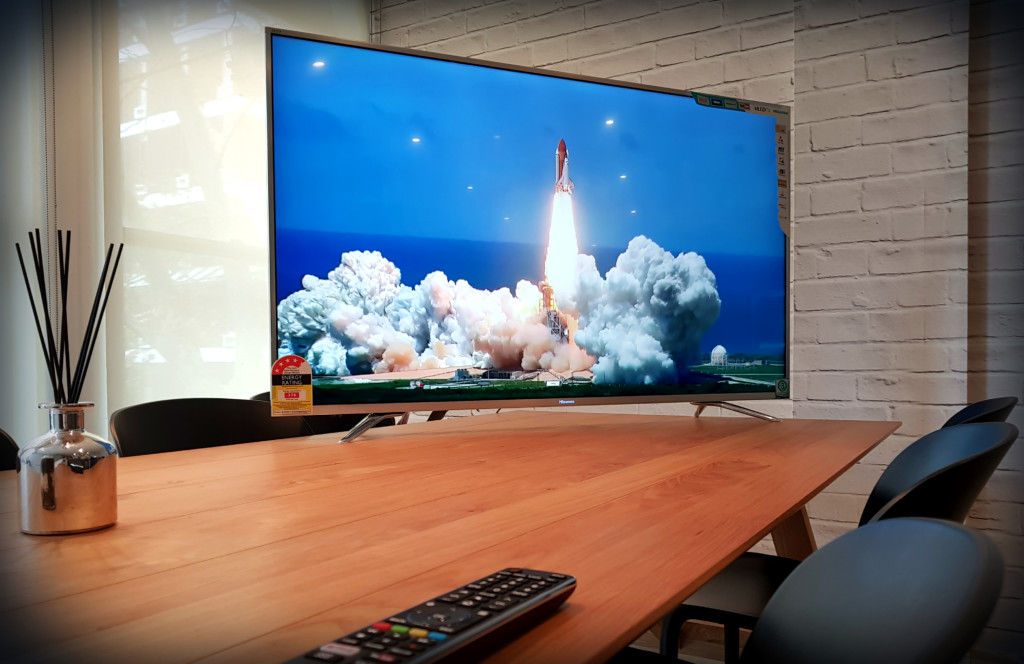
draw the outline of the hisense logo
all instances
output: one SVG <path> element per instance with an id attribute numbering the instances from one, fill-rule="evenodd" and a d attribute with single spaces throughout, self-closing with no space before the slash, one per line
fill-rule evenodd
<path id="1" fill-rule="evenodd" d="M 571 405 L 575 404 L 575 400 L 568 400 L 560 399 L 558 403 L 561 404 L 567 405 Z"/>

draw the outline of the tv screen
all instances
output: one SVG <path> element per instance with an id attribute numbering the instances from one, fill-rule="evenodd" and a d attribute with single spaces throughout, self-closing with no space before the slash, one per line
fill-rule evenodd
<path id="1" fill-rule="evenodd" d="M 788 109 L 778 105 L 576 76 L 267 29 L 272 335 L 278 357 L 299 356 L 311 365 L 313 412 L 336 413 L 772 398 L 787 397 Z"/>

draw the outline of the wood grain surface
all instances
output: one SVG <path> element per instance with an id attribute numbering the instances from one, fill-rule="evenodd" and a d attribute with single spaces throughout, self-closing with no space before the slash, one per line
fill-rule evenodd
<path id="1" fill-rule="evenodd" d="M 566 605 L 549 619 L 495 651 L 487 662 L 602 662 L 626 645 L 723 566 L 774 529 L 777 545 L 797 556 L 814 550 L 802 505 L 898 427 L 896 422 L 789 420 L 775 423 L 745 418 L 700 418 L 531 411 L 514 412 L 373 429 L 353 443 L 339 444 L 334 434 L 118 459 L 119 519 L 113 528 L 79 535 L 39 537 L 18 532 L 17 474 L 0 472 L 0 660 L 16 662 L 276 663 L 500 568 L 520 566 L 574 574 L 579 586 Z"/>

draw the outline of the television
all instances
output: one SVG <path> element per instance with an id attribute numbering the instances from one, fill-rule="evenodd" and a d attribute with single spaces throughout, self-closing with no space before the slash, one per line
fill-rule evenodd
<path id="1" fill-rule="evenodd" d="M 349 41 L 267 28 L 271 326 L 275 356 L 308 361 L 312 414 L 381 413 L 687 401 L 696 402 L 788 398 L 789 108 L 780 105 Z"/>

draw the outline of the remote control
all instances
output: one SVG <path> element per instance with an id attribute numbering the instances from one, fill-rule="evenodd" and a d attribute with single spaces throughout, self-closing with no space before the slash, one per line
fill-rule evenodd
<path id="1" fill-rule="evenodd" d="M 464 660 L 498 646 L 514 632 L 532 625 L 558 608 L 575 589 L 576 579 L 569 575 L 518 568 L 506 568 L 362 628 L 290 660 L 285 664 L 311 664 L 315 662 L 337 662 L 345 664 L 378 664 L 382 663 L 423 664 L 445 661 Z"/>

